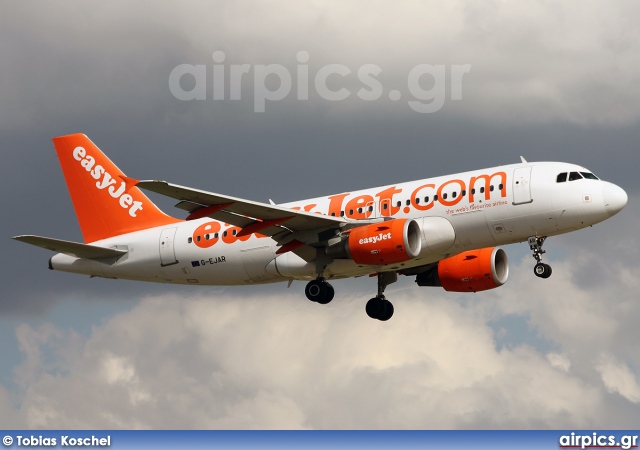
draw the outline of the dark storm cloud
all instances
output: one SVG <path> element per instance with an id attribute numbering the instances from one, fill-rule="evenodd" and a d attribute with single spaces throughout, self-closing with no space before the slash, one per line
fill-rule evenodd
<path id="1" fill-rule="evenodd" d="M 0 56 L 3 62 L 0 92 L 0 142 L 7 162 L 2 166 L 2 228 L 8 236 L 27 232 L 77 240 L 81 237 L 50 140 L 52 136 L 79 131 L 88 134 L 126 173 L 139 178 L 161 178 L 196 187 L 264 201 L 268 198 L 280 202 L 518 161 L 520 153 L 530 160 L 561 160 L 579 163 L 630 191 L 640 191 L 635 171 L 640 157 L 635 150 L 640 134 L 635 125 L 605 125 L 619 116 L 606 109 L 578 120 L 576 114 L 563 115 L 566 108 L 552 108 L 546 99 L 554 90 L 523 91 L 527 78 L 557 88 L 568 82 L 557 74 L 564 65 L 554 52 L 550 35 L 536 32 L 545 26 L 528 18 L 524 27 L 506 26 L 514 12 L 506 8 L 498 11 L 505 21 L 495 21 L 493 34 L 478 27 L 491 16 L 481 7 L 460 11 L 457 5 L 437 9 L 441 15 L 454 19 L 445 27 L 405 27 L 404 33 L 396 33 L 397 25 L 379 35 L 366 33 L 351 38 L 347 46 L 339 45 L 339 37 L 346 33 L 342 20 L 325 9 L 292 8 L 289 32 L 299 31 L 296 43 L 288 42 L 279 23 L 284 20 L 259 7 L 246 13 L 239 28 L 224 19 L 240 13 L 237 5 L 197 12 L 203 6 L 193 2 L 185 8 L 157 7 L 149 15 L 147 2 L 128 7 L 125 15 L 117 2 L 99 9 L 82 1 L 63 6 L 47 4 L 34 9 L 17 2 L 8 6 L 2 18 Z M 355 73 L 362 64 L 375 63 L 383 69 L 380 79 L 385 88 L 402 86 L 411 67 L 421 63 L 469 63 L 473 67 L 463 80 L 463 101 L 447 102 L 439 113 L 419 114 L 383 98 L 369 104 L 352 96 L 345 102 L 322 101 L 312 90 L 309 101 L 272 102 L 262 114 L 253 112 L 252 70 L 245 80 L 241 103 L 213 101 L 209 83 L 207 100 L 184 102 L 172 97 L 168 87 L 169 72 L 179 64 L 204 64 L 211 77 L 213 50 L 225 50 L 227 64 L 283 64 L 295 76 L 297 50 L 309 51 L 311 76 L 324 64 L 342 63 Z M 72 279 L 45 271 L 47 252 L 15 242 L 6 242 L 12 261 L 3 273 L 3 311 L 42 312 L 51 291 L 80 288 L 90 291 L 96 280 Z M 635 73 L 628 65 L 633 33 L 627 36 L 599 27 L 592 32 L 619 46 L 595 47 L 590 54 L 608 61 L 619 55 L 618 73 Z M 576 75 L 568 93 L 558 92 L 561 97 L 610 99 L 611 93 Z M 305 26 L 335 31 L 321 46 Z M 593 66 L 589 53 L 572 61 L 575 72 Z M 560 23 L 549 24 L 551 36 L 561 36 Z M 602 73 L 606 88 L 611 66 L 587 75 Z M 364 23 L 373 24 L 382 19 L 372 11 Z M 380 47 L 384 40 L 389 51 L 372 51 L 369 44 Z M 571 53 L 571 46 L 563 40 L 560 54 Z M 592 22 L 595 13 L 583 15 L 584 25 Z M 624 14 L 614 7 L 610 22 Z M 160 199 L 161 205 L 172 213 L 171 202 Z M 349 6 L 340 6 L 347 17 L 355 11 Z M 159 287 L 133 287 L 138 292 Z M 313 22 L 317 14 L 329 22 Z M 345 83 L 358 83 L 353 74 Z M 579 25 L 572 25 L 576 32 L 585 32 Z M 429 38 L 438 34 L 441 44 Z M 530 7 L 540 15 L 539 5 Z M 485 52 L 477 51 L 484 41 Z M 636 117 L 625 107 L 628 117 Z"/>

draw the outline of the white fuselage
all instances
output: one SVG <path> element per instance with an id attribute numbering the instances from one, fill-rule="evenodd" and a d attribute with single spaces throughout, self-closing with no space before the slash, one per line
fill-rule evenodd
<path id="1" fill-rule="evenodd" d="M 601 222 L 619 211 L 626 202 L 626 194 L 617 186 L 597 179 L 581 178 L 573 181 L 557 182 L 560 173 L 589 172 L 581 167 L 564 163 L 522 163 L 363 190 L 279 205 L 320 214 L 342 216 L 352 220 L 380 218 L 413 218 L 422 226 L 424 251 L 416 258 L 403 263 L 384 266 L 360 265 L 349 259 L 334 259 L 324 271 L 325 278 L 341 278 L 391 270 L 398 270 L 429 264 L 464 251 L 525 241 L 530 236 L 550 236 L 569 232 Z M 52 269 L 105 277 L 183 284 L 222 285 L 236 285 L 285 281 L 291 279 L 312 279 L 317 275 L 315 262 L 307 262 L 292 252 L 276 255 L 279 246 L 272 238 L 256 234 L 240 237 L 235 236 L 241 229 L 208 218 L 204 218 L 117 236 L 92 243 L 98 246 L 128 250 L 126 254 L 114 263 L 76 258 L 62 254 L 55 255 L 51 261 Z"/>

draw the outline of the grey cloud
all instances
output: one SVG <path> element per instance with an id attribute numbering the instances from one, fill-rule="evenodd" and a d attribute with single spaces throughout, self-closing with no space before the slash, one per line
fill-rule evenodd
<path id="1" fill-rule="evenodd" d="M 406 4 L 326 2 L 312 5 L 286 1 L 277 10 L 260 3 L 187 2 L 177 6 L 148 2 L 99 4 L 73 1 L 62 4 L 7 3 L 0 21 L 0 145 L 4 159 L 0 169 L 0 227 L 5 235 L 0 312 L 15 321 L 24 318 L 32 325 L 19 331 L 26 359 L 19 370 L 31 383 L 0 389 L 0 413 L 6 426 L 63 427 L 282 427 L 563 427 L 635 426 L 637 374 L 637 249 L 638 141 L 638 36 L 636 3 L 570 2 L 562 5 L 441 2 Z M 359 279 L 341 283 L 339 299 L 327 309 L 314 309 L 302 299 L 300 282 L 284 292 L 284 285 L 217 290 L 195 290 L 159 285 L 91 279 L 46 271 L 47 252 L 6 239 L 13 234 L 32 233 L 74 240 L 82 239 L 49 138 L 71 132 L 85 132 L 131 177 L 160 179 L 262 201 L 270 197 L 280 202 L 519 161 L 520 153 L 530 160 L 562 160 L 582 164 L 630 192 L 630 205 L 619 216 L 592 229 L 550 239 L 547 246 L 555 275 L 545 284 L 531 275 L 532 258 L 513 262 L 512 279 L 504 288 L 470 298 L 435 291 L 393 288 L 399 309 L 389 328 L 381 328 L 364 317 L 362 292 L 373 292 L 372 284 Z M 211 76 L 212 51 L 224 50 L 227 64 L 282 64 L 295 74 L 297 51 L 309 51 L 311 75 L 326 63 L 344 64 L 354 72 L 363 64 L 379 64 L 385 93 L 379 101 L 326 102 L 311 93 L 309 102 L 288 99 L 268 104 L 266 114 L 253 113 L 251 73 L 245 80 L 242 102 L 210 100 L 196 102 L 182 102 L 170 96 L 168 75 L 177 64 L 205 64 Z M 420 115 L 407 108 L 406 75 L 416 64 L 472 64 L 464 79 L 462 101 L 446 101 L 440 113 Z M 98 306 L 108 300 L 122 309 L 116 317 L 111 309 L 88 336 L 69 331 L 76 316 L 63 323 L 51 313 L 76 301 Z M 488 324 L 513 316 L 554 346 L 550 354 L 531 341 L 494 350 L 495 332 Z M 403 90 L 403 101 L 393 103 L 386 94 L 390 88 Z M 335 86 L 360 87 L 354 73 Z M 173 213 L 172 203 L 158 199 L 163 208 Z M 138 302 L 152 294 L 160 300 Z"/>
<path id="2" fill-rule="evenodd" d="M 169 294 L 146 300 L 133 310 L 117 315 L 76 344 L 76 335 L 50 341 L 50 327 L 24 329 L 26 354 L 30 355 L 19 369 L 22 376 L 32 380 L 23 391 L 16 416 L 21 418 L 21 425 L 30 428 L 174 427 L 197 428 L 467 428 L 612 427 L 630 425 L 634 419 L 610 412 L 620 393 L 635 402 L 637 387 L 629 363 L 619 359 L 594 359 L 588 366 L 572 365 L 567 371 L 551 364 L 547 356 L 526 345 L 497 351 L 483 303 L 492 302 L 490 295 L 465 306 L 432 292 L 429 299 L 419 299 L 426 291 L 396 291 L 393 296 L 399 308 L 392 322 L 383 325 L 365 318 L 359 298 L 322 308 L 311 304 L 294 295 L 254 296 L 242 300 L 226 295 L 214 299 L 203 297 L 186 301 Z M 582 339 L 580 329 L 568 329 L 561 337 L 546 329 L 544 333 L 568 345 Z M 579 344 L 595 353 L 608 348 L 607 341 L 584 341 Z M 602 317 L 619 323 L 629 319 L 608 316 L 605 310 Z M 544 305 L 550 315 L 558 305 Z M 585 298 L 584 303 L 598 302 L 598 298 Z M 541 306 L 527 303 L 534 311 Z"/>

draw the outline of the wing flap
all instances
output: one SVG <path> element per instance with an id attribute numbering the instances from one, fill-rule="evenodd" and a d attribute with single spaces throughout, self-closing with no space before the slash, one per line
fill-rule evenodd
<path id="1" fill-rule="evenodd" d="M 118 249 L 108 248 L 91 245 L 56 239 L 32 235 L 23 235 L 13 237 L 13 239 L 56 252 L 65 254 L 73 257 L 96 260 L 121 257 L 128 251 Z"/>

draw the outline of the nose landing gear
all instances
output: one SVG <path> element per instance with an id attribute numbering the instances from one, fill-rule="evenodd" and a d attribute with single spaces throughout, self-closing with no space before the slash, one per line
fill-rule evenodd
<path id="1" fill-rule="evenodd" d="M 546 236 L 541 237 L 535 236 L 528 237 L 528 241 L 530 248 L 533 252 L 532 256 L 536 259 L 537 263 L 534 267 L 534 274 L 539 277 L 545 279 L 550 277 L 552 273 L 552 269 L 549 265 L 542 262 L 542 254 L 547 253 L 542 248 L 543 244 L 547 238 Z"/>

